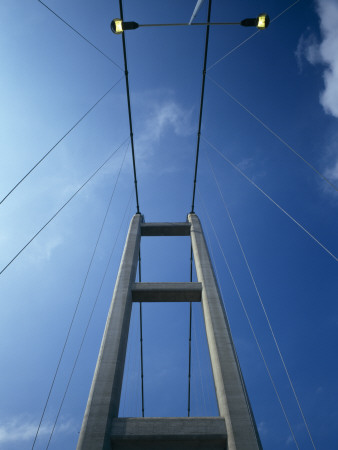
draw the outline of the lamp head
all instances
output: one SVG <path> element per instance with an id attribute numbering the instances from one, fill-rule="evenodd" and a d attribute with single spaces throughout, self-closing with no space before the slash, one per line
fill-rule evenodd
<path id="1" fill-rule="evenodd" d="M 139 26 L 139 24 L 135 22 L 123 22 L 121 19 L 117 18 L 111 22 L 111 30 L 116 34 L 120 34 L 124 32 L 126 30 L 130 30 L 137 29 Z"/>
<path id="2" fill-rule="evenodd" d="M 240 23 L 243 26 L 254 26 L 261 30 L 266 29 L 268 26 L 270 22 L 270 19 L 268 15 L 266 14 L 261 14 L 256 18 L 250 18 L 242 20 Z"/>
<path id="3" fill-rule="evenodd" d="M 257 18 L 257 22 L 256 27 L 259 29 L 266 29 L 268 26 L 270 22 L 270 18 L 269 18 L 268 14 L 260 14 Z"/>

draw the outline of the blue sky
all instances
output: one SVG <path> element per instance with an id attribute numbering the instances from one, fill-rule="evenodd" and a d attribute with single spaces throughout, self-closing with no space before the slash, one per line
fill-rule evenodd
<path id="1" fill-rule="evenodd" d="M 337 360 L 338 316 L 337 304 L 338 204 L 337 191 L 291 151 L 297 152 L 332 183 L 338 186 L 338 38 L 337 33 L 338 5 L 335 0 L 300 1 L 280 16 L 292 1 L 238 1 L 213 0 L 212 21 L 237 21 L 267 11 L 273 21 L 268 29 L 251 37 L 255 30 L 241 27 L 212 27 L 210 33 L 196 207 L 206 233 L 229 318 L 233 336 L 264 449 L 297 448 L 278 401 L 227 268 L 224 253 L 300 449 L 313 448 L 209 164 L 209 160 L 242 245 L 316 449 L 337 448 Z M 0 197 L 4 197 L 31 167 L 117 82 L 107 95 L 0 206 L 0 262 L 3 269 L 11 259 L 120 145 L 118 152 L 0 276 L 1 307 L 0 324 L 0 448 L 6 450 L 31 448 L 77 301 L 79 306 L 39 433 L 35 449 L 45 449 L 93 307 L 94 311 L 49 448 L 75 449 L 128 225 L 135 209 L 127 107 L 123 72 L 65 25 L 38 1 L 11 0 L 0 3 L 1 40 L 0 141 L 1 156 Z M 176 29 L 140 29 L 126 34 L 140 208 L 147 221 L 184 221 L 191 205 L 205 34 L 204 27 L 184 27 Z M 145 411 L 146 416 L 183 416 L 187 414 L 188 305 L 144 305 Z M 123 63 L 121 38 L 110 31 L 110 21 L 119 15 L 118 1 L 48 0 L 48 5 L 121 67 Z M 142 281 L 188 281 L 190 248 L 188 238 L 142 238 Z M 200 306 L 193 305 L 192 416 L 217 414 Z M 124 1 L 124 19 L 145 23 L 184 22 L 189 21 L 196 1 Z M 140 389 L 138 307 L 133 310 L 120 413 L 127 416 L 140 416 Z M 325 250 L 218 154 L 222 153 L 329 251 Z M 83 284 L 113 189 L 114 194 L 81 298 Z M 207 14 L 205 1 L 195 20 L 204 22 Z M 235 99 L 268 127 L 273 134 L 234 100 Z"/>

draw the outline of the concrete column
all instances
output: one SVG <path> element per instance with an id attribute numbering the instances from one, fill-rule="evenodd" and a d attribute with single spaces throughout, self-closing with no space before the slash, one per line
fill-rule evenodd
<path id="1" fill-rule="evenodd" d="M 228 440 L 228 450 L 256 450 L 262 448 L 255 427 L 254 421 L 234 349 L 227 318 L 212 266 L 199 218 L 194 214 L 189 214 L 188 219 L 191 225 L 191 238 L 194 257 L 198 281 L 202 283 L 202 305 L 212 367 L 216 393 L 220 415 L 225 418 Z"/>
<path id="2" fill-rule="evenodd" d="M 94 376 L 89 396 L 78 443 L 77 450 L 107 450 L 111 448 L 110 439 L 112 419 L 118 416 L 119 405 L 121 392 L 125 359 L 132 305 L 132 284 L 135 280 L 140 242 L 140 228 L 142 217 L 139 213 L 132 218 L 119 270 L 118 275 L 101 345 Z"/>

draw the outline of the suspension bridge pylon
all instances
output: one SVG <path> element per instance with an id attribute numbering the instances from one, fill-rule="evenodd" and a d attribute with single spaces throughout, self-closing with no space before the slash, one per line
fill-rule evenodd
<path id="1" fill-rule="evenodd" d="M 77 446 L 77 450 L 186 450 L 256 450 L 262 448 L 230 332 L 228 321 L 213 269 L 207 246 L 199 219 L 196 214 L 190 212 L 186 222 L 172 223 L 144 223 L 142 214 L 135 214 L 131 221 L 122 257 L 90 392 Z M 126 418 L 118 417 L 130 320 L 133 302 L 156 301 L 174 301 L 200 301 L 202 305 L 219 413 L 218 417 Z M 198 282 L 175 283 L 135 283 L 140 245 L 140 241 L 142 236 L 190 236 Z"/>

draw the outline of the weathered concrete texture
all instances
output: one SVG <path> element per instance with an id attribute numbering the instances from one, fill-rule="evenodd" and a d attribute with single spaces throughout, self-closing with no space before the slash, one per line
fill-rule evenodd
<path id="1" fill-rule="evenodd" d="M 194 214 L 189 214 L 188 219 L 191 224 L 191 238 L 194 257 L 198 281 L 202 282 L 203 286 L 202 295 L 202 304 L 211 361 L 220 416 L 225 418 L 228 440 L 228 450 L 256 450 L 262 448 L 255 427 L 254 420 L 236 356 L 226 315 L 213 270 L 207 247 L 198 217 Z"/>
<path id="2" fill-rule="evenodd" d="M 144 236 L 190 236 L 190 224 L 187 222 L 170 223 L 164 222 L 162 223 L 143 223 L 141 226 L 141 235 Z"/>
<path id="3" fill-rule="evenodd" d="M 111 433 L 111 442 L 113 450 L 130 450 L 134 449 L 143 450 L 184 450 L 188 449 L 193 450 L 226 450 L 226 429 L 224 419 L 219 417 L 197 418 L 199 417 L 189 418 L 123 418 L 113 419 Z"/>
<path id="4" fill-rule="evenodd" d="M 148 282 L 146 283 L 134 283 L 132 287 L 132 300 L 138 302 L 197 302 L 201 301 L 202 283 L 178 282 L 166 282 L 158 283 Z"/>
<path id="5" fill-rule="evenodd" d="M 121 390 L 132 303 L 131 286 L 135 279 L 138 258 L 140 239 L 140 225 L 143 217 L 138 214 L 132 218 L 117 278 L 98 359 L 77 447 L 78 450 L 107 450 L 111 448 L 110 435 L 112 418 L 118 415 Z"/>

